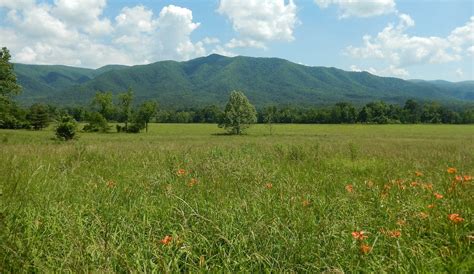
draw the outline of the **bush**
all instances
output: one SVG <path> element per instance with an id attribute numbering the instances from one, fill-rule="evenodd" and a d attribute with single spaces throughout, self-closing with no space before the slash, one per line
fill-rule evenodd
<path id="1" fill-rule="evenodd" d="M 56 128 L 56 135 L 58 139 L 65 140 L 65 141 L 70 140 L 74 138 L 76 134 L 76 128 L 77 124 L 75 120 L 70 116 L 66 115 L 62 117 L 61 118 Z"/>
<path id="2" fill-rule="evenodd" d="M 138 133 L 145 127 L 140 123 L 133 123 L 128 126 L 128 128 L 126 128 L 126 132 L 131 133 Z"/>
<path id="3" fill-rule="evenodd" d="M 110 128 L 107 121 L 104 117 L 104 116 L 97 112 L 93 112 L 88 115 L 87 119 L 89 123 L 88 124 L 84 126 L 83 131 L 90 132 L 105 132 L 109 131 Z"/>

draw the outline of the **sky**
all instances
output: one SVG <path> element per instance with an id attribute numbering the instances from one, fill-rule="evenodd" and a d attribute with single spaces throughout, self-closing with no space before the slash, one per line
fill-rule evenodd
<path id="1" fill-rule="evenodd" d="M 13 62 L 32 64 L 56 64 L 92 68 L 96 68 L 109 64 L 139 65 L 164 60 L 183 61 L 215 53 L 228 56 L 276 57 L 309 66 L 335 67 L 350 71 L 367 71 L 376 75 L 413 79 L 461 81 L 474 79 L 474 1 L 466 0 L 238 0 L 185 0 L 175 1 L 153 0 L 0 0 L 0 46 L 6 46 L 11 52 Z"/>

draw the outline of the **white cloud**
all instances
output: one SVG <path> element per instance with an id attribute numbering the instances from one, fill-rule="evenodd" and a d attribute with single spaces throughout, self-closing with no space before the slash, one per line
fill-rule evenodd
<path id="1" fill-rule="evenodd" d="M 225 45 L 226 47 L 231 49 L 236 48 L 241 48 L 248 47 L 265 49 L 267 48 L 263 42 L 250 39 L 246 39 L 240 40 L 233 38 Z"/>
<path id="2" fill-rule="evenodd" d="M 354 58 L 365 59 L 379 59 L 389 64 L 388 67 L 377 72 L 387 75 L 390 74 L 397 76 L 408 76 L 408 72 L 406 68 L 414 65 L 427 64 L 436 64 L 457 61 L 463 59 L 461 53 L 467 45 L 471 45 L 473 40 L 473 27 L 474 17 L 467 24 L 452 31 L 448 37 L 435 37 L 411 36 L 405 31 L 416 24 L 410 16 L 400 13 L 398 25 L 390 24 L 386 27 L 374 37 L 367 35 L 363 36 L 363 47 L 358 47 L 350 46 L 346 48 L 346 53 Z"/>
<path id="3" fill-rule="evenodd" d="M 228 43 L 229 46 L 236 47 L 254 47 L 263 48 L 266 42 L 273 41 L 284 41 L 288 42 L 294 40 L 293 31 L 299 21 L 296 15 L 297 7 L 292 0 L 287 1 L 283 0 L 221 0 L 217 11 L 221 14 L 227 16 L 232 23 L 234 30 L 238 33 L 239 37 Z"/>
<path id="4" fill-rule="evenodd" d="M 199 27 L 199 23 L 193 22 L 192 10 L 172 5 L 164 7 L 158 17 L 154 17 L 153 12 L 143 6 L 127 7 L 123 8 L 113 21 L 103 16 L 103 12 L 106 6 L 106 0 L 56 0 L 52 3 L 21 0 L 0 0 L 0 8 L 6 8 L 7 16 L 3 20 L 6 24 L 0 26 L 0 44 L 8 47 L 11 51 L 15 62 L 43 64 L 60 64 L 96 67 L 108 64 L 138 64 L 167 59 L 184 60 L 199 56 L 206 55 L 204 41 L 194 43 L 191 39 L 191 33 Z M 208 42 L 217 43 L 209 38 Z"/>
<path id="5" fill-rule="evenodd" d="M 221 45 L 217 45 L 212 51 L 212 53 L 213 53 L 229 57 L 233 57 L 238 55 L 237 54 L 231 51 L 230 51 L 222 46 Z"/>
<path id="6" fill-rule="evenodd" d="M 14 9 L 21 9 L 31 7 L 35 5 L 35 0 L 0 0 L 0 8 L 5 7 L 3 8 Z"/>
<path id="7" fill-rule="evenodd" d="M 188 9 L 172 5 L 168 6 L 163 8 L 160 13 L 157 22 L 158 26 L 157 37 L 157 41 L 161 47 L 161 55 L 167 56 L 168 58 L 180 60 L 184 60 L 199 56 L 205 55 L 206 52 L 201 41 L 194 44 L 191 41 L 190 36 L 193 31 L 199 27 L 200 23 L 194 23 L 193 20 L 192 11 Z"/>
<path id="8" fill-rule="evenodd" d="M 390 13 L 396 11 L 396 5 L 394 0 L 315 0 L 315 3 L 321 8 L 326 8 L 332 5 L 337 5 L 340 13 L 340 18 L 357 17 L 369 17 L 381 15 Z"/>
<path id="9" fill-rule="evenodd" d="M 54 7 L 51 11 L 52 15 L 66 23 L 72 27 L 82 29 L 86 32 L 95 35 L 107 34 L 113 30 L 109 19 L 100 19 L 101 16 L 106 5 L 106 0 L 54 0 Z"/>
<path id="10" fill-rule="evenodd" d="M 220 43 L 220 40 L 218 38 L 212 37 L 205 37 L 202 41 L 203 43 L 207 45 L 216 44 Z"/>
<path id="11" fill-rule="evenodd" d="M 456 76 L 459 78 L 462 78 L 464 74 L 463 70 L 460 68 L 459 68 L 454 72 L 456 72 Z"/>
<path id="12" fill-rule="evenodd" d="M 122 9 L 120 14 L 115 18 L 117 30 L 128 33 L 133 32 L 151 32 L 155 30 L 157 23 L 153 18 L 153 11 L 152 11 L 141 5 L 132 8 L 126 7 Z"/>
<path id="13" fill-rule="evenodd" d="M 467 51 L 466 49 L 468 56 L 474 56 L 474 46 L 472 46 L 468 48 L 467 47 Z"/>

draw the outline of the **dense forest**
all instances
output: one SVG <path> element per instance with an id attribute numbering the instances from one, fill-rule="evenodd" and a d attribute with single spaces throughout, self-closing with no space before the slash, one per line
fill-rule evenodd
<path id="1" fill-rule="evenodd" d="M 10 101 L 10 117 L 0 117 L 0 128 L 29 128 L 38 130 L 47 126 L 52 122 L 67 114 L 73 117 L 78 122 L 86 123 L 85 131 L 107 131 L 111 130 L 107 123 L 119 123 L 135 125 L 141 125 L 131 131 L 138 131 L 145 128 L 148 122 L 167 123 L 220 123 L 223 116 L 223 108 L 213 105 L 200 108 L 195 108 L 176 110 L 169 110 L 159 109 L 157 102 L 147 101 L 132 108 L 133 92 L 121 93 L 114 101 L 111 93 L 97 93 L 89 107 L 61 107 L 38 103 L 26 108 L 22 108 Z M 411 99 L 406 101 L 404 105 L 388 104 L 382 101 L 371 102 L 361 107 L 357 107 L 348 102 L 341 102 L 329 107 L 314 108 L 303 108 L 295 106 L 274 106 L 257 109 L 258 123 L 284 123 L 349 124 L 357 123 L 378 124 L 394 124 L 401 123 L 405 124 L 424 123 L 438 124 L 442 123 L 451 124 L 474 124 L 474 108 L 456 111 L 443 106 L 436 102 L 426 103 L 420 103 Z M 120 132 L 120 125 L 116 128 Z"/>

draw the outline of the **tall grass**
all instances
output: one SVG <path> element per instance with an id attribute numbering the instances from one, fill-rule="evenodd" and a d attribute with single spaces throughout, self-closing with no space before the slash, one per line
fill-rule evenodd
<path id="1" fill-rule="evenodd" d="M 266 270 L 308 272 L 338 271 L 355 272 L 472 272 L 474 268 L 473 241 L 473 181 L 465 180 L 456 181 L 456 175 L 474 175 L 474 128 L 470 126 L 449 126 L 275 125 L 271 136 L 265 126 L 256 126 L 245 136 L 219 136 L 216 125 L 152 125 L 148 134 L 81 134 L 78 140 L 65 143 L 52 140 L 53 131 L 0 131 L 0 226 L 0 272 L 39 271 L 43 272 L 58 271 L 86 272 L 93 271 L 233 271 L 258 272 Z M 351 234 L 362 230 L 368 238 L 358 241 Z M 463 221 L 448 218 L 456 212 Z M 448 167 L 456 167 L 456 174 L 447 173 Z M 361 245 L 367 245 L 366 252 L 361 251 Z M 439 200 L 434 194 L 443 194 Z"/>

